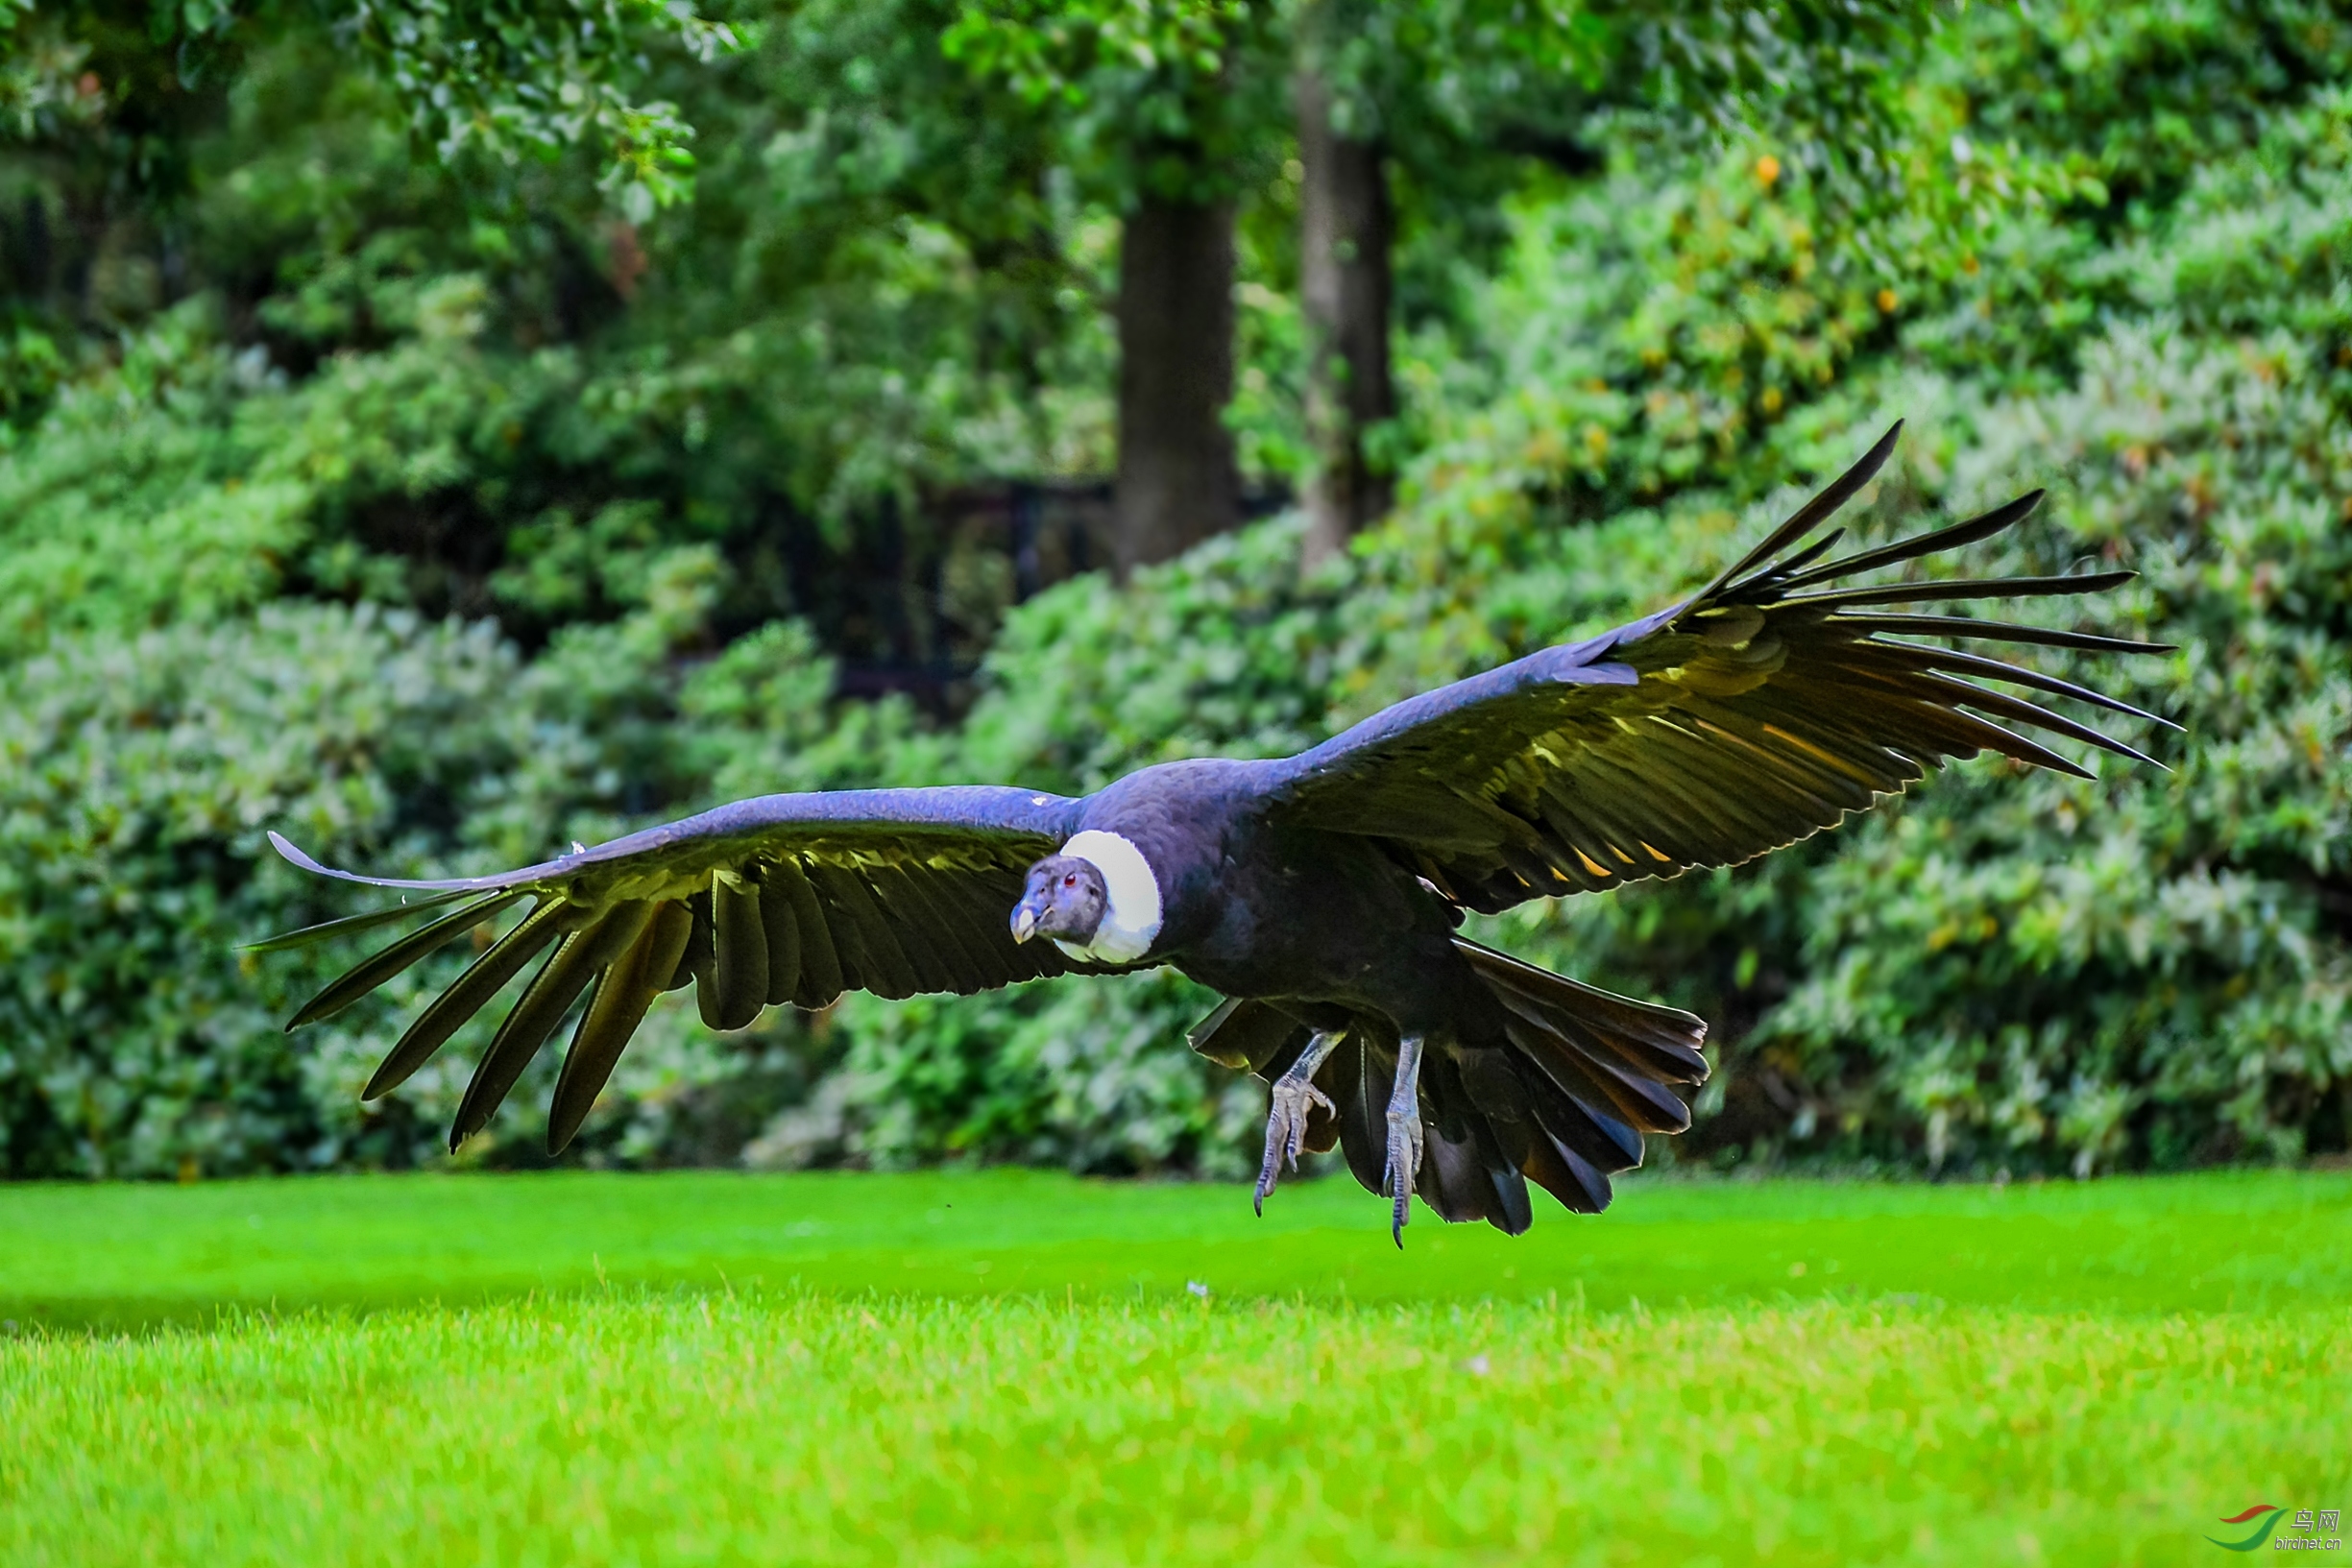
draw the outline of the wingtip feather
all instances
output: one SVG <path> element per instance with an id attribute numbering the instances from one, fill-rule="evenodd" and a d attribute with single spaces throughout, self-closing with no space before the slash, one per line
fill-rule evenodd
<path id="1" fill-rule="evenodd" d="M 533 875 L 553 869 L 552 863 L 500 876 L 425 880 L 373 877 L 327 866 L 309 856 L 275 830 L 266 831 L 266 837 L 282 857 L 300 869 L 318 876 L 362 885 L 397 890 L 455 893 L 499 890 L 527 880 Z"/>
<path id="2" fill-rule="evenodd" d="M 1897 446 L 1904 422 L 1899 417 L 1863 456 L 1799 506 L 1793 514 L 1734 564 L 1683 604 L 1671 618 L 1677 622 L 1692 610 L 1712 601 L 1721 591 L 1834 514 L 1876 476 Z"/>
<path id="3" fill-rule="evenodd" d="M 319 872 L 325 869 L 279 832 L 274 830 L 266 830 L 266 837 L 275 850 L 284 858 L 298 867 L 308 871 Z"/>
<path id="4" fill-rule="evenodd" d="M 1869 549 L 1800 573 L 1790 562 L 1791 575 L 1773 586 L 1781 594 L 1947 551 L 1990 538 L 2015 525 L 2036 510 L 2048 492 L 2038 488 L 1962 521 Z"/>

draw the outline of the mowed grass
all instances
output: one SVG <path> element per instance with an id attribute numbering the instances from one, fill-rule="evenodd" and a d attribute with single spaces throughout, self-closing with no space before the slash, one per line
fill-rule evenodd
<path id="1" fill-rule="evenodd" d="M 1123 1185 L 1003 1172 L 923 1176 L 512 1176 L 342 1178 L 192 1187 L 0 1188 L 0 1563 L 1549 1563 L 2169 1562 L 2237 1560 L 2205 1542 L 2246 1506 L 2352 1507 L 2352 1177 L 2281 1172 L 2012 1188 L 1637 1182 L 1597 1221 L 1548 1213 L 1520 1240 L 1418 1218 L 1400 1256 L 1387 1242 L 1382 1206 L 1339 1180 L 1284 1188 L 1258 1221 L 1238 1188 Z"/>

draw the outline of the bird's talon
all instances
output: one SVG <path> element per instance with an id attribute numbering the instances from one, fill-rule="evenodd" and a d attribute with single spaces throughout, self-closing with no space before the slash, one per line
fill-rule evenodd
<path id="1" fill-rule="evenodd" d="M 1309 1103 L 1323 1098 L 1310 1085 L 1295 1085 L 1285 1081 L 1273 1086 L 1264 1154 L 1255 1192 L 1255 1205 L 1261 1215 L 1265 1198 L 1272 1192 L 1286 1162 L 1295 1172 L 1297 1154 L 1301 1148 Z"/>
<path id="2" fill-rule="evenodd" d="M 1312 1082 L 1313 1076 L 1342 1037 L 1335 1033 L 1317 1033 L 1297 1061 L 1272 1086 L 1264 1153 L 1253 1199 L 1253 1208 L 1262 1217 L 1264 1200 L 1275 1186 L 1284 1163 L 1296 1172 L 1311 1108 L 1318 1105 L 1336 1115 L 1336 1104 Z"/>
<path id="3" fill-rule="evenodd" d="M 1400 1250 L 1402 1230 L 1409 1220 L 1410 1203 L 1423 1153 L 1423 1137 L 1418 1089 L 1422 1042 L 1418 1036 L 1407 1035 L 1401 1040 L 1394 1088 L 1386 1115 L 1388 1136 L 1383 1185 L 1392 1200 L 1392 1236 Z"/>
<path id="4" fill-rule="evenodd" d="M 1388 1117 L 1388 1147 L 1383 1181 L 1383 1192 L 1392 1198 L 1392 1232 L 1400 1248 L 1402 1231 L 1409 1219 L 1410 1206 L 1423 1151 L 1418 1114 L 1401 1114 L 1392 1111 Z"/>

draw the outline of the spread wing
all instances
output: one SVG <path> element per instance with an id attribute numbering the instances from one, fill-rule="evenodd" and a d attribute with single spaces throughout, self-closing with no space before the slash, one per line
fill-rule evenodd
<path id="1" fill-rule="evenodd" d="M 1704 591 L 1667 610 L 1577 644 L 1558 646 L 1397 705 L 1287 762 L 1272 808 L 1313 827 L 1388 839 L 1400 859 L 1456 902 L 1489 913 L 1527 901 L 1744 860 L 1829 827 L 1952 759 L 1987 751 L 2086 778 L 2083 768 L 1995 720 L 2049 731 L 2135 760 L 2149 760 L 2129 745 L 1978 681 L 2016 685 L 2165 724 L 2150 713 L 2044 673 L 1906 638 L 1966 639 L 2114 653 L 2167 652 L 2166 646 L 1977 619 L 1880 612 L 1885 604 L 1995 597 L 2023 598 L 2098 591 L 2130 578 L 2130 572 L 1831 588 L 1827 584 L 1988 538 L 2031 513 L 2039 491 L 1956 525 L 1816 566 L 1840 534 L 1802 543 L 1875 474 L 1895 445 L 1899 422 L 1862 459 Z"/>
<path id="2" fill-rule="evenodd" d="M 368 1099 L 395 1089 L 533 960 L 546 956 L 497 1030 L 463 1098 L 451 1134 L 451 1148 L 481 1127 L 582 994 L 589 996 L 560 1073 L 548 1127 L 551 1153 L 568 1145 L 657 995 L 693 983 L 704 1022 L 716 1028 L 742 1028 L 770 1001 L 818 1009 L 851 988 L 897 999 L 921 991 L 971 993 L 1071 969 L 1053 943 L 1015 944 L 1006 918 L 1021 895 L 1026 868 L 1070 836 L 1080 802 L 1011 788 L 963 786 L 770 796 L 748 800 L 504 875 L 422 882 L 371 878 L 323 867 L 274 832 L 270 839 L 288 860 L 319 875 L 422 895 L 399 906 L 311 928 L 255 945 L 268 952 L 373 929 L 434 910 L 437 916 L 356 966 L 297 1012 L 288 1029 L 331 1016 L 437 950 L 521 905 L 524 913 L 412 1023 L 366 1087 Z"/>

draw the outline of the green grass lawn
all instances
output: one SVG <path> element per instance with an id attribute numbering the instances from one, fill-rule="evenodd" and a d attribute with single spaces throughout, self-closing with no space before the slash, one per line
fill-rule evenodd
<path id="1" fill-rule="evenodd" d="M 1992 1188 L 1638 1182 L 1599 1220 L 1546 1214 L 1518 1241 L 1418 1216 L 1401 1256 L 1387 1242 L 1384 1207 L 1337 1180 L 1283 1189 L 1257 1221 L 1241 1188 L 1124 1185 L 1001 1172 L 906 1176 L 445 1176 L 0 1191 L 0 1563 L 1538 1562 L 2238 1562 L 2204 1539 L 2248 1505 L 2352 1508 L 2352 1176 L 2281 1173 Z"/>

